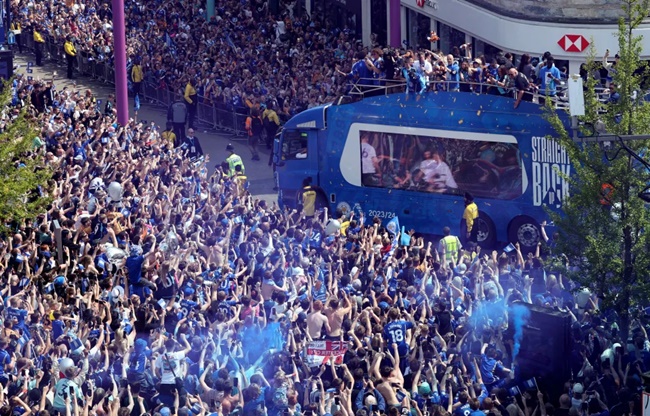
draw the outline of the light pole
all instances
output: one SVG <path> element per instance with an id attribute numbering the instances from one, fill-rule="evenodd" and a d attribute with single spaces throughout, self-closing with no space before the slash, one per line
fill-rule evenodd
<path id="1" fill-rule="evenodd" d="M 127 79 L 126 56 L 126 40 L 125 25 L 124 0 L 112 0 L 113 32 L 113 43 L 114 57 L 115 77 L 117 120 L 121 126 L 126 126 L 129 120 Z"/>
<path id="2" fill-rule="evenodd" d="M 210 20 L 215 14 L 215 0 L 207 0 L 207 5 L 206 9 L 207 15 L 207 20 L 210 21 Z"/>

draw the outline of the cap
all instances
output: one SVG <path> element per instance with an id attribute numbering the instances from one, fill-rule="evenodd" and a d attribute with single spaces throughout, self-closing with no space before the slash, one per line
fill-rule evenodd
<path id="1" fill-rule="evenodd" d="M 431 394 L 432 391 L 430 386 L 428 382 L 424 382 L 418 386 L 418 394 L 423 396 Z"/>
<path id="2" fill-rule="evenodd" d="M 234 151 L 234 147 L 233 145 L 229 143 L 226 147 L 226 151 Z"/>
<path id="3" fill-rule="evenodd" d="M 186 287 L 184 290 L 185 297 L 186 296 L 190 296 L 194 294 L 195 292 L 195 290 L 194 289 L 190 287 Z"/>
<path id="4" fill-rule="evenodd" d="M 158 412 L 162 415 L 160 416 L 171 416 L 171 412 L 169 408 L 168 407 L 164 407 Z"/>
<path id="5" fill-rule="evenodd" d="M 577 383 L 573 385 L 573 393 L 580 394 L 581 394 L 584 392 L 584 388 L 582 384 L 581 383 Z"/>

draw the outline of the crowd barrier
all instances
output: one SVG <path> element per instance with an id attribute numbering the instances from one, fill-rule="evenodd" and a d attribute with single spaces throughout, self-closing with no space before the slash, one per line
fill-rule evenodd
<path id="1" fill-rule="evenodd" d="M 245 121 L 247 117 L 245 108 L 238 109 L 226 106 L 214 105 L 204 97 L 199 96 L 197 105 L 196 118 L 199 124 L 211 129 L 221 130 L 244 139 L 247 133 L 245 129 Z M 95 59 L 93 54 L 78 49 L 76 67 L 79 73 L 100 82 L 114 84 L 115 71 L 110 63 Z M 154 83 L 146 81 L 142 83 L 140 97 L 141 101 L 162 107 L 166 110 L 174 101 L 177 94 L 168 88 L 161 88 Z M 43 48 L 43 59 L 57 64 L 66 65 L 66 59 L 63 47 L 63 40 L 47 36 Z M 24 41 L 24 48 L 32 52 L 35 48 L 35 43 L 31 34 L 26 34 Z"/>

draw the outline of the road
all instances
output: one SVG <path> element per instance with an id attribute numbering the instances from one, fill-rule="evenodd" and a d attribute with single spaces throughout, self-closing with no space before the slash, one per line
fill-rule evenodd
<path id="1" fill-rule="evenodd" d="M 250 152 L 246 146 L 244 138 L 213 130 L 206 130 L 201 126 L 197 126 L 196 135 L 199 139 L 205 154 L 210 156 L 210 170 L 212 171 L 215 165 L 225 160 L 228 155 L 225 149 L 230 142 L 234 145 L 236 153 L 240 155 L 244 161 L 247 176 L 250 183 L 250 192 L 257 198 L 263 199 L 270 203 L 277 200 L 277 195 L 273 190 L 274 184 L 272 168 L 267 165 L 269 153 L 262 145 L 260 149 L 261 161 L 250 161 Z M 31 66 L 32 73 L 28 73 L 28 62 L 34 62 L 34 55 L 22 54 L 14 54 L 15 73 L 44 80 L 54 79 L 55 88 L 59 90 L 66 86 L 70 88 L 75 87 L 79 89 L 91 89 L 98 99 L 104 102 L 110 93 L 114 93 L 114 88 L 111 84 L 99 82 L 88 77 L 80 76 L 74 80 L 68 80 L 65 76 L 66 71 L 64 67 L 51 63 L 47 63 L 42 67 Z M 166 121 L 166 109 L 143 101 L 137 115 L 137 119 L 141 121 L 153 122 L 164 128 Z M 135 117 L 133 99 L 129 100 L 129 117 Z"/>

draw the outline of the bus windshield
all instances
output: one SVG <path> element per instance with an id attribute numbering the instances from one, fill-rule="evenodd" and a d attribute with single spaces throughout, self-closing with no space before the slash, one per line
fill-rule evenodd
<path id="1" fill-rule="evenodd" d="M 521 196 L 525 188 L 525 178 L 518 145 L 513 136 L 512 142 L 502 140 L 492 141 L 489 133 L 481 136 L 486 140 L 477 140 L 473 138 L 453 138 L 409 133 L 360 130 L 359 134 L 361 161 L 362 186 L 409 190 L 423 192 L 461 195 L 466 191 L 477 197 L 510 200 Z"/>
<path id="2" fill-rule="evenodd" d="M 308 133 L 295 130 L 284 130 L 282 133 L 283 138 L 282 143 L 282 160 L 307 159 L 308 137 Z"/>

